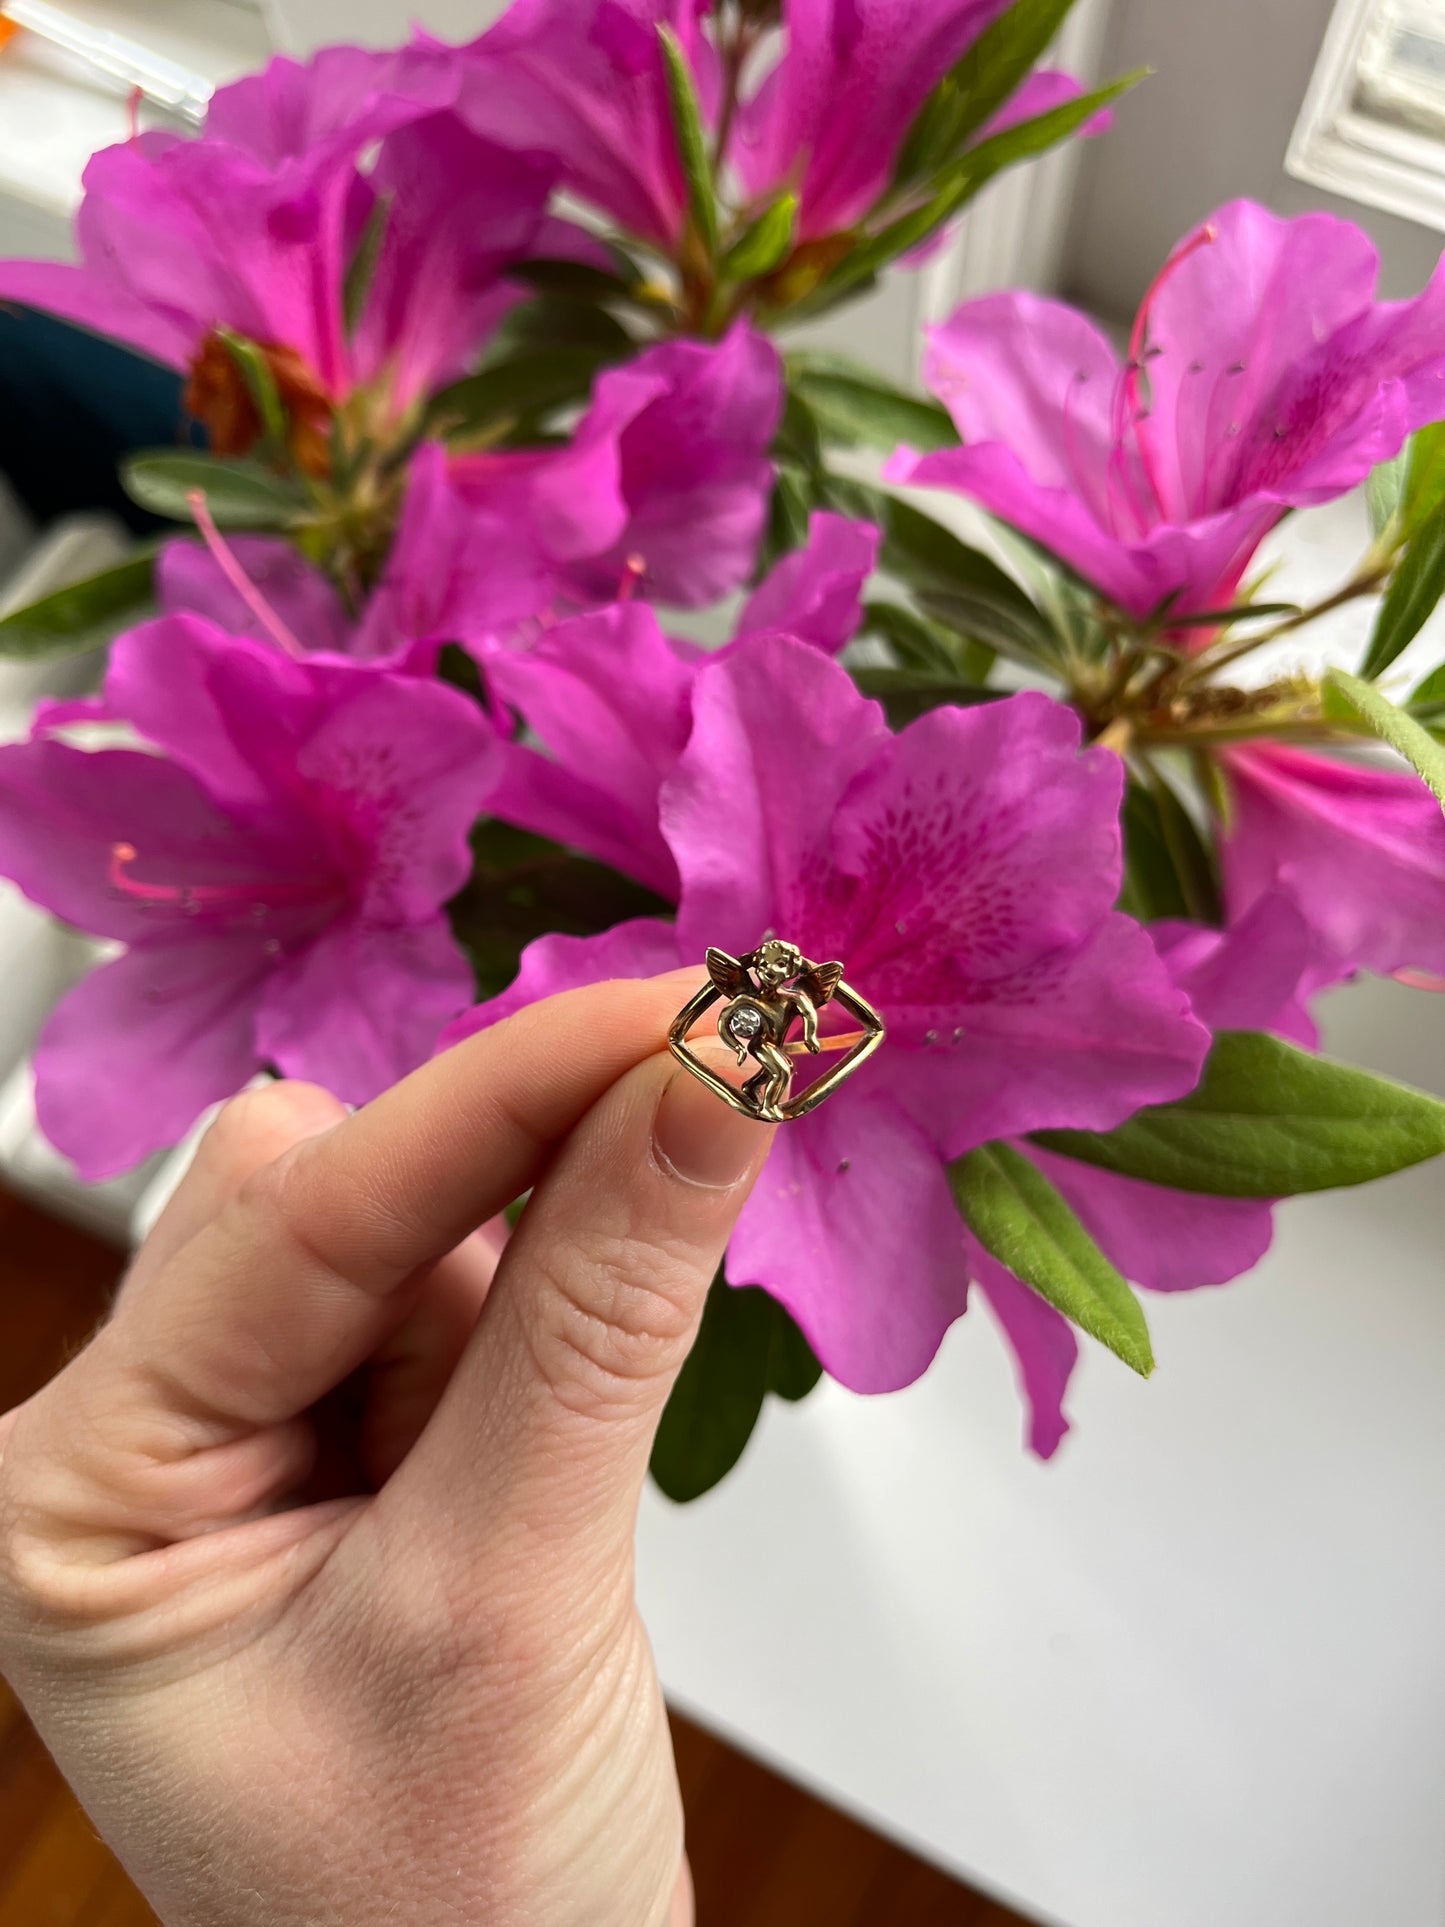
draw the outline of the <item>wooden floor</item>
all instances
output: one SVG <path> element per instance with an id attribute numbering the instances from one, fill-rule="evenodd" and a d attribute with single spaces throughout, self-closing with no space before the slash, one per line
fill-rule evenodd
<path id="1" fill-rule="evenodd" d="M 701 1927 L 1024 1927 L 1018 1916 L 961 1886 L 754 1763 L 691 1723 L 675 1717 L 674 1731 Z M 0 1927 L 154 1927 L 154 1917 L 93 1831 L 6 1688 L 0 1683 Z M 0 1193 L 0 1411 L 30 1395 L 84 1339 L 102 1315 L 120 1266 L 117 1253 Z"/>

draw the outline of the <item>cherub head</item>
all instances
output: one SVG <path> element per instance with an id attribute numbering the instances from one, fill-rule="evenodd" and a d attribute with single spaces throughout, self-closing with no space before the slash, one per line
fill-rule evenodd
<path id="1" fill-rule="evenodd" d="M 800 972 L 802 965 L 802 955 L 795 945 L 781 940 L 771 939 L 762 944 L 756 953 L 755 970 L 760 983 L 768 988 L 775 989 Z"/>

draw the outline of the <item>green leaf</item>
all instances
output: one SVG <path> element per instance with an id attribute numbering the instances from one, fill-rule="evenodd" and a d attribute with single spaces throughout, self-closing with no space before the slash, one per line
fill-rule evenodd
<path id="1" fill-rule="evenodd" d="M 599 862 L 577 854 L 545 838 L 484 817 L 472 831 L 473 876 L 447 907 L 454 935 L 471 960 L 481 999 L 497 995 L 515 979 L 521 952 L 534 938 L 553 932 L 579 936 L 594 934 L 633 918 L 667 913 L 670 908 L 648 889 Z M 459 681 L 467 674 L 454 655 L 442 665 L 449 681 Z"/>
<path id="2" fill-rule="evenodd" d="M 1445 593 L 1445 503 L 1415 528 L 1394 571 L 1377 616 L 1375 627 L 1359 674 L 1371 680 L 1393 663 L 1424 626 Z"/>
<path id="3" fill-rule="evenodd" d="M 1005 698 L 1010 692 L 965 682 L 950 673 L 912 669 L 859 665 L 850 670 L 861 693 L 882 702 L 891 725 L 899 729 L 924 714 L 944 706 L 968 707 Z"/>
<path id="4" fill-rule="evenodd" d="M 562 258 L 540 258 L 509 265 L 507 277 L 521 281 L 543 294 L 574 301 L 596 303 L 626 298 L 643 277 L 639 268 L 617 249 L 611 248 L 618 263 L 617 271 L 612 272 L 593 264 Z"/>
<path id="5" fill-rule="evenodd" d="M 1366 479 L 1366 500 L 1373 533 L 1377 539 L 1383 535 L 1399 508 L 1408 457 L 1404 450 L 1392 459 L 1377 465 Z"/>
<path id="6" fill-rule="evenodd" d="M 1380 1077 L 1315 1056 L 1260 1032 L 1218 1033 L 1197 1090 L 1175 1103 L 1147 1108 L 1111 1132 L 1048 1131 L 1035 1134 L 1037 1143 L 1081 1162 L 1171 1188 L 1199 1194 L 1265 1199 L 1364 1183 L 1445 1152 L 1445 1105 L 1435 1098 Z"/>
<path id="7" fill-rule="evenodd" d="M 916 589 L 973 596 L 1011 612 L 1022 627 L 1047 632 L 1043 617 L 1021 587 L 985 553 L 965 543 L 933 519 L 901 499 L 876 491 L 868 491 L 865 513 L 881 527 L 884 539 L 879 560 L 884 568 Z"/>
<path id="8" fill-rule="evenodd" d="M 814 474 L 820 469 L 823 451 L 818 423 L 806 401 L 794 390 L 788 388 L 785 392 L 783 416 L 775 436 L 772 453 L 775 459 Z"/>
<path id="9" fill-rule="evenodd" d="M 1405 759 L 1445 807 L 1445 750 L 1421 724 L 1389 701 L 1371 684 L 1334 667 L 1327 672 L 1323 693 L 1326 719 L 1361 721 Z"/>
<path id="10" fill-rule="evenodd" d="M 782 1305 L 770 1299 L 772 1310 L 772 1337 L 768 1355 L 767 1386 L 770 1392 L 789 1403 L 796 1403 L 810 1395 L 822 1378 L 823 1369 L 800 1328 Z"/>
<path id="11" fill-rule="evenodd" d="M 546 293 L 512 308 L 494 335 L 481 367 L 496 366 L 520 354 L 534 353 L 542 349 L 592 349 L 609 352 L 613 359 L 622 359 L 635 351 L 637 345 L 615 314 L 591 301 Z"/>
<path id="12" fill-rule="evenodd" d="M 122 461 L 120 473 L 123 486 L 133 500 L 153 513 L 186 523 L 193 520 L 189 497 L 197 489 L 204 493 L 209 513 L 219 527 L 248 530 L 283 530 L 295 524 L 309 506 L 297 486 L 251 460 L 212 457 L 203 453 L 163 452 L 133 454 Z"/>
<path id="13" fill-rule="evenodd" d="M 690 224 L 708 261 L 715 259 L 718 242 L 718 220 L 714 179 L 702 113 L 689 64 L 675 32 L 664 23 L 656 28 L 662 52 L 674 130 L 687 191 Z"/>
<path id="14" fill-rule="evenodd" d="M 846 446 L 867 445 L 891 453 L 902 442 L 925 451 L 957 445 L 958 435 L 947 412 L 937 403 L 894 387 L 872 371 L 838 355 L 815 351 L 789 356 L 790 383 L 809 405 L 827 438 Z"/>
<path id="15" fill-rule="evenodd" d="M 1187 918 L 1190 914 L 1184 888 L 1164 833 L 1159 806 L 1155 793 L 1131 777 L 1127 782 L 1120 820 L 1124 847 L 1124 876 L 1119 908 L 1143 923 L 1169 918 Z"/>
<path id="16" fill-rule="evenodd" d="M 831 295 L 878 271 L 901 254 L 915 248 L 955 215 L 996 175 L 1057 145 L 1146 75 L 1142 68 L 1114 83 L 999 131 L 946 163 L 930 181 L 927 199 L 866 239 L 847 256 L 822 286 Z"/>
<path id="17" fill-rule="evenodd" d="M 1178 884 L 1184 907 L 1182 914 L 1195 921 L 1217 926 L 1224 920 L 1217 867 L 1214 856 L 1194 820 L 1172 787 L 1156 769 L 1152 771 L 1148 788 L 1163 849 Z"/>
<path id="18" fill-rule="evenodd" d="M 1445 664 L 1441 664 L 1427 674 L 1411 693 L 1408 702 L 1409 709 L 1426 708 L 1445 702 Z"/>
<path id="19" fill-rule="evenodd" d="M 954 629 L 919 614 L 899 604 L 877 600 L 864 604 L 862 633 L 882 636 L 890 645 L 901 668 L 956 678 L 967 684 L 985 685 L 995 660 L 995 651 L 976 640 L 960 636 Z"/>
<path id="20" fill-rule="evenodd" d="M 1301 606 L 1294 602 L 1242 602 L 1226 607 L 1172 616 L 1166 609 L 1150 621 L 1167 631 L 1200 627 L 1221 628 L 1254 618 L 1297 616 L 1302 614 Z"/>
<path id="21" fill-rule="evenodd" d="M 796 225 L 798 195 L 788 192 L 781 195 L 764 209 L 744 230 L 725 253 L 721 266 L 723 278 L 735 282 L 744 282 L 770 274 L 781 264 L 791 250 Z"/>
<path id="22" fill-rule="evenodd" d="M 1144 1313 L 1125 1279 L 1105 1256 L 1058 1191 L 1025 1156 L 1004 1142 L 995 1142 L 971 1152 L 949 1166 L 950 1180 L 961 1215 L 985 1249 L 1078 1327 L 1100 1341 L 1140 1375 L 1149 1376 L 1154 1363 Z"/>
<path id="23" fill-rule="evenodd" d="M 784 556 L 807 545 L 811 492 L 806 474 L 789 465 L 779 465 L 770 502 L 769 523 L 760 564 L 764 572 Z"/>
<path id="24" fill-rule="evenodd" d="M 152 614 L 152 580 L 155 545 L 149 545 L 102 572 L 55 591 L 45 597 L 0 618 L 0 658 L 36 662 L 84 653 L 108 643 L 115 635 Z"/>
<path id="25" fill-rule="evenodd" d="M 266 441 L 275 450 L 284 451 L 287 438 L 287 415 L 270 363 L 256 343 L 226 328 L 220 328 L 217 332 L 240 372 L 249 396 L 259 416 Z"/>
<path id="26" fill-rule="evenodd" d="M 1047 621 L 1019 585 L 988 556 L 964 542 L 906 502 L 873 488 L 828 476 L 825 492 L 844 512 L 874 521 L 884 533 L 879 566 L 912 589 L 924 611 L 959 636 L 1030 665 L 1051 664 L 1057 657 L 1057 639 Z M 976 669 L 968 679 L 983 679 Z"/>
<path id="27" fill-rule="evenodd" d="M 999 172 L 1040 155 L 1074 134 L 1090 120 L 1150 75 L 1148 68 L 1139 68 L 1108 84 L 1006 128 L 975 145 L 939 172 L 936 200 L 947 204 L 941 218 L 948 218 Z"/>
<path id="28" fill-rule="evenodd" d="M 1445 421 L 1421 428 L 1411 440 L 1401 498 L 1401 520 L 1405 534 L 1409 536 L 1445 504 Z"/>
<path id="29" fill-rule="evenodd" d="M 691 1502 L 715 1486 L 736 1464 L 749 1440 L 769 1391 L 793 1403 L 807 1396 L 820 1380 L 822 1370 L 799 1329 L 783 1308 L 758 1287 L 732 1288 L 720 1270 L 710 1289 L 698 1335 L 667 1402 L 653 1448 L 650 1469 L 663 1494 L 679 1503 Z"/>
<path id="30" fill-rule="evenodd" d="M 900 155 L 896 178 L 903 182 L 931 172 L 1001 108 L 1018 89 L 1058 33 L 1075 0 L 1017 0 L 978 37 L 932 91 L 907 133 Z"/>
<path id="31" fill-rule="evenodd" d="M 428 416 L 442 434 L 477 434 L 587 397 L 596 376 L 612 360 L 609 353 L 596 347 L 548 347 L 520 354 L 456 382 L 433 397 Z"/>
<path id="32" fill-rule="evenodd" d="M 343 316 L 347 336 L 354 334 L 364 311 L 374 280 L 390 216 L 390 198 L 379 195 L 368 215 L 359 240 L 345 272 L 343 287 Z"/>

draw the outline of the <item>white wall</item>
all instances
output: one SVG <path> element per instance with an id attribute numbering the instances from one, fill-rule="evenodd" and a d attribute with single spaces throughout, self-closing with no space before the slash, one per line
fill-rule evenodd
<path id="1" fill-rule="evenodd" d="M 277 43 L 290 51 L 301 52 L 339 41 L 385 47 L 405 39 L 411 25 L 419 25 L 444 38 L 460 41 L 474 37 L 505 9 L 505 0 L 265 0 L 265 10 L 272 21 Z"/>
<path id="2" fill-rule="evenodd" d="M 1357 221 L 1374 236 L 1384 258 L 1383 288 L 1392 297 L 1415 292 L 1425 283 L 1440 253 L 1439 233 L 1290 180 L 1283 171 L 1284 154 L 1332 9 L 1332 0 L 1116 0 L 1103 65 L 1105 75 L 1148 65 L 1156 70 L 1118 109 L 1115 129 L 1090 146 L 1084 159 L 1063 281 L 1071 298 L 1108 316 L 1131 314 L 1174 241 L 1221 202 L 1245 194 L 1287 214 L 1323 206 Z"/>

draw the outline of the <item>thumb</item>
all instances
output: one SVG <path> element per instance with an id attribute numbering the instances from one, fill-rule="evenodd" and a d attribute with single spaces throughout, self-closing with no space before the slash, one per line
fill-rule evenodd
<path id="1" fill-rule="evenodd" d="M 480 1323 L 424 1437 L 380 1496 L 464 1561 L 518 1522 L 547 1539 L 573 1541 L 579 1528 L 627 1544 L 660 1413 L 697 1331 L 707 1291 L 771 1141 L 772 1129 L 732 1111 L 671 1059 L 657 1056 L 623 1076 L 581 1121 L 538 1186 L 502 1259 Z"/>

